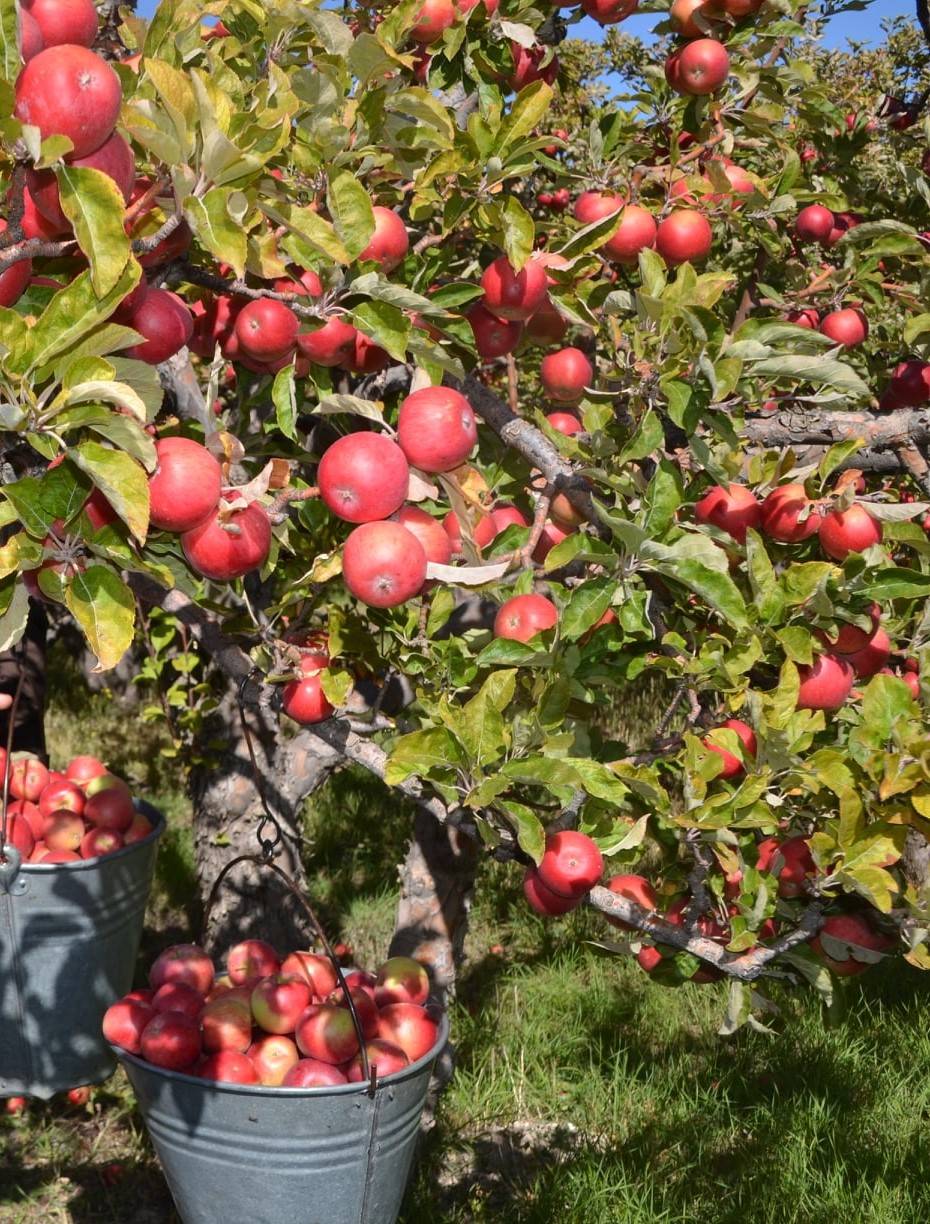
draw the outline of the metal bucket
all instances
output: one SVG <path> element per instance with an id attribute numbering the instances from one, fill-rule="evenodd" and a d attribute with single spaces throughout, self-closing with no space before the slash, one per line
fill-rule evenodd
<path id="1" fill-rule="evenodd" d="M 114 1047 L 131 1081 L 181 1220 L 190 1224 L 394 1224 L 399 1213 L 411 1165 L 432 1067 L 448 1040 L 448 1019 L 443 1017 L 436 1046 L 420 1060 L 379 1084 L 372 1096 L 364 1083 L 312 1089 L 263 1087 L 209 1082 L 187 1074 L 163 1070 Z"/>
<path id="2" fill-rule="evenodd" d="M 130 990 L 153 873 L 157 840 L 165 828 L 163 816 L 148 804 L 136 800 L 136 806 L 155 826 L 146 838 L 100 859 L 62 864 L 24 864 L 13 846 L 6 847 L 7 862 L 0 864 L 0 1097 L 19 1095 L 46 1098 L 69 1087 L 102 1081 L 115 1071 L 115 1060 L 101 1033 L 102 1014 L 113 1001 Z"/>

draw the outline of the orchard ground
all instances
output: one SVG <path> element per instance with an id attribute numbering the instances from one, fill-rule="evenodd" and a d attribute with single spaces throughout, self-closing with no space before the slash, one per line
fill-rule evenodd
<path id="1" fill-rule="evenodd" d="M 900 960 L 848 985 L 845 1014 L 826 1019 L 813 995 L 778 993 L 777 1039 L 743 1029 L 732 1039 L 716 1036 L 724 1005 L 723 988 L 687 986 L 673 992 L 650 983 L 631 959 L 603 957 L 590 943 L 608 935 L 596 916 L 577 912 L 558 922 L 536 919 L 523 902 L 518 870 L 487 864 L 477 895 L 460 993 L 452 1018 L 459 1065 L 428 1136 L 401 1221 L 599 1224 L 776 1224 L 807 1224 L 842 1217 L 860 1224 L 915 1224 L 930 1217 L 930 1153 L 925 1138 L 930 1109 L 930 1037 L 926 1022 L 930 982 Z M 171 1201 L 122 1073 L 95 1091 L 87 1107 L 34 1103 L 23 1118 L 0 1117 L 0 1222 L 11 1224 L 176 1224 Z M 410 817 L 375 781 L 344 771 L 309 805 L 303 828 L 310 885 L 332 934 L 350 942 L 362 964 L 382 957 L 393 927 L 395 878 Z M 58 678 L 49 719 L 51 750 L 56 760 L 81 750 L 97 753 L 167 813 L 171 827 L 160 849 L 158 881 L 139 969 L 147 967 L 159 948 L 196 931 L 197 915 L 184 907 L 195 894 L 187 801 L 162 749 L 161 732 L 140 724 L 106 694 L 88 699 L 80 681 L 64 676 L 61 657 L 49 671 Z"/>

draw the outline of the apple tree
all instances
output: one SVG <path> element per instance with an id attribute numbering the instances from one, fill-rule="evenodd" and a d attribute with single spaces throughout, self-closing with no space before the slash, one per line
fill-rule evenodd
<path id="1" fill-rule="evenodd" d="M 265 801 L 282 827 L 284 860 L 300 875 L 295 811 L 328 771 L 350 761 L 411 801 L 412 827 L 394 948 L 430 959 L 439 986 L 451 987 L 480 855 L 519 863 L 528 905 L 553 917 L 585 902 L 605 914 L 605 945 L 663 982 L 730 980 L 727 1030 L 765 1014 L 764 978 L 812 983 L 822 993 L 888 955 L 929 966 L 930 740 L 924 722 L 930 672 L 930 316 L 922 308 L 928 264 L 927 48 L 916 28 L 899 24 L 873 62 L 884 96 L 864 94 L 859 59 L 818 49 L 825 7 L 788 0 L 682 0 L 652 7 L 658 41 L 648 46 L 621 30 L 637 0 L 584 0 L 580 10 L 517 0 L 403 0 L 397 5 L 165 0 L 149 22 L 117 4 L 0 0 L 3 224 L 0 240 L 0 648 L 16 650 L 35 600 L 79 626 L 103 671 L 132 651 L 191 763 L 204 887 L 232 850 L 249 848 Z M 647 691 L 663 698 L 654 726 L 623 734 L 622 714 Z M 237 931 L 264 905 L 245 886 L 218 920 Z M 608 30 L 602 47 L 570 38 L 584 13 Z"/>

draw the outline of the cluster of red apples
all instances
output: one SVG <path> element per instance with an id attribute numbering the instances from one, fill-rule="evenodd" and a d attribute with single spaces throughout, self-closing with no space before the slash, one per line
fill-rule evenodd
<path id="1" fill-rule="evenodd" d="M 568 829 L 549 835 L 539 865 L 528 868 L 524 878 L 524 896 L 533 910 L 547 917 L 561 916 L 580 906 L 589 891 L 602 880 L 604 860 L 594 840 L 582 833 Z M 846 955 L 839 959 L 826 951 L 820 936 L 811 941 L 810 947 L 836 976 L 851 976 L 864 972 L 892 943 L 859 912 L 833 914 L 826 919 L 821 934 L 830 938 L 832 951 L 844 944 Z M 799 836 L 785 838 L 767 837 L 757 844 L 755 869 L 773 877 L 772 888 L 783 901 L 801 898 L 818 873 L 806 839 Z M 619 874 L 605 882 L 610 891 L 640 907 L 646 914 L 677 927 L 683 926 L 691 898 L 689 894 L 678 894 L 665 907 L 652 883 L 640 874 Z M 739 896 L 742 876 L 739 872 L 723 881 L 723 911 L 701 916 L 696 933 L 725 947 L 732 939 L 728 917 L 739 910 L 726 907 Z M 643 941 L 636 960 L 646 972 L 652 973 L 675 954 L 675 948 L 646 940 L 634 927 L 617 918 L 607 917 L 611 924 Z M 723 975 L 711 966 L 703 965 L 695 970 L 690 980 L 700 984 L 717 980 Z M 777 918 L 763 921 L 758 934 L 760 942 L 776 937 L 780 928 Z"/>
<path id="2" fill-rule="evenodd" d="M 9 791 L 12 799 L 7 808 L 7 839 L 20 854 L 25 862 L 50 866 L 105 856 L 146 838 L 153 830 L 150 821 L 134 807 L 130 789 L 124 781 L 109 772 L 104 764 L 92 756 L 77 756 L 70 761 L 64 772 L 51 771 L 34 756 L 15 755 L 10 763 Z M 6 752 L 0 748 L 0 771 L 6 768 Z"/>
<path id="3" fill-rule="evenodd" d="M 220 976 L 208 954 L 195 944 L 177 945 L 160 954 L 151 967 L 148 988 L 131 991 L 106 1011 L 102 1031 L 108 1041 L 158 1067 L 221 1082 L 291 1088 L 325 1087 L 363 1081 L 364 1074 L 357 1029 L 333 965 L 325 955 L 295 950 L 282 959 L 269 943 L 251 938 L 231 948 Z M 356 968 L 342 971 L 362 1032 L 369 1063 L 380 1079 L 395 1074 L 430 1052 L 436 1044 L 440 1025 L 435 1010 L 427 1007 L 430 987 L 427 972 L 417 960 L 394 956 L 372 974 Z"/>
<path id="4" fill-rule="evenodd" d="M 832 508 L 830 500 L 813 500 L 802 484 L 792 483 L 776 487 L 760 502 L 752 490 L 743 485 L 714 486 L 695 506 L 695 521 L 717 528 L 742 545 L 750 528 L 781 544 L 797 545 L 816 536 L 825 555 L 838 562 L 882 542 L 882 524 L 870 513 L 866 503 L 853 502 L 844 509 Z M 843 706 L 850 696 L 856 679 L 865 680 L 881 672 L 889 672 L 894 646 L 880 623 L 881 609 L 876 603 L 869 608 L 870 628 L 844 623 L 834 640 L 819 634 L 825 649 L 810 665 L 800 665 L 799 709 L 833 711 Z M 898 675 L 911 689 L 915 697 L 919 695 L 919 679 L 913 662 L 905 659 Z"/>

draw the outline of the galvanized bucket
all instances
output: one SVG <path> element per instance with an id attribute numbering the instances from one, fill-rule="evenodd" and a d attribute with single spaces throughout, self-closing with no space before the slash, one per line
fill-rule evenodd
<path id="1" fill-rule="evenodd" d="M 307 1089 L 262 1087 L 212 1082 L 156 1067 L 114 1046 L 131 1082 L 183 1224 L 383 1224 L 394 1224 L 399 1213 L 411 1165 L 432 1067 L 448 1040 L 448 1021 L 444 1016 L 436 1046 L 417 1062 L 376 1085 L 373 1094 L 366 1083 Z"/>
<path id="2" fill-rule="evenodd" d="M 115 1060 L 100 1031 L 105 1009 L 131 987 L 154 866 L 157 841 L 164 829 L 164 818 L 149 805 L 137 800 L 136 806 L 154 825 L 153 831 L 144 839 L 100 859 L 54 865 L 24 864 L 14 847 L 6 846 L 6 862 L 0 862 L 0 1096 L 21 1095 L 46 1099 L 69 1087 L 102 1081 L 115 1071 Z"/>

